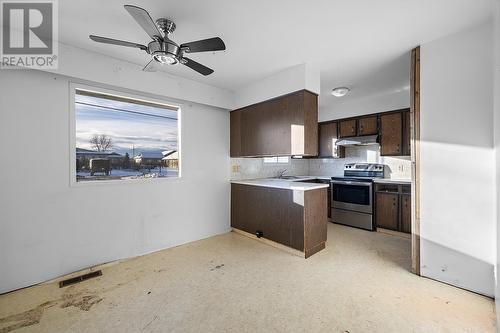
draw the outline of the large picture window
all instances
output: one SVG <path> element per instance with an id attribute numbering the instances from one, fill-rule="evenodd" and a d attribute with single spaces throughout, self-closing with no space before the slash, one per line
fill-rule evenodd
<path id="1" fill-rule="evenodd" d="M 76 182 L 173 177 L 179 177 L 179 108 L 153 102 L 132 99 L 85 90 L 76 89 L 74 98 L 75 136 L 75 171 Z"/>

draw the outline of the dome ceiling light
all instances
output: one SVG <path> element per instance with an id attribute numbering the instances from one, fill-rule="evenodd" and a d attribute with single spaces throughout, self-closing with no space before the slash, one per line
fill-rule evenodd
<path id="1" fill-rule="evenodd" d="M 332 90 L 331 94 L 336 97 L 342 97 L 348 94 L 350 90 L 348 87 L 337 87 Z"/>

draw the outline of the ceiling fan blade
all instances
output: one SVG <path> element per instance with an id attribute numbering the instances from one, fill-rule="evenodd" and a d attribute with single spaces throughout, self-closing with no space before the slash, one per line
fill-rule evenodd
<path id="1" fill-rule="evenodd" d="M 203 65 L 188 58 L 184 57 L 183 56 L 181 63 L 205 76 L 212 74 L 215 71 Z"/>
<path id="2" fill-rule="evenodd" d="M 125 8 L 129 13 L 136 21 L 146 32 L 153 40 L 158 38 L 163 39 L 163 35 L 158 28 L 153 20 L 149 14 L 145 9 L 132 5 L 124 5 Z"/>
<path id="3" fill-rule="evenodd" d="M 148 72 L 153 72 L 157 71 L 157 61 L 155 59 L 151 59 L 142 70 Z"/>
<path id="4" fill-rule="evenodd" d="M 143 50 L 147 50 L 147 47 L 144 45 L 136 43 L 119 40 L 110 38 L 97 36 L 93 35 L 90 35 L 89 38 L 94 41 L 97 42 L 101 43 L 117 45 L 129 47 L 138 48 Z"/>
<path id="5" fill-rule="evenodd" d="M 217 51 L 226 50 L 225 45 L 222 39 L 218 37 L 214 37 L 216 38 L 211 38 L 192 42 L 181 44 L 180 48 L 186 50 L 183 52 L 189 53 L 200 52 L 213 51 Z"/>

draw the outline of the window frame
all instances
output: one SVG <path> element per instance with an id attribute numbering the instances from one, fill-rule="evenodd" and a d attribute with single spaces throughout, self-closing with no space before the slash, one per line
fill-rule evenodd
<path id="1" fill-rule="evenodd" d="M 290 164 L 290 160 L 291 160 L 290 156 L 285 155 L 283 156 L 269 156 L 263 157 L 263 164 L 268 165 L 286 165 Z M 288 161 L 284 162 L 280 162 L 278 159 L 286 157 Z M 269 158 L 276 159 L 276 161 L 267 161 L 265 160 Z"/>
<path id="2" fill-rule="evenodd" d="M 122 91 L 100 87 L 97 85 L 89 85 L 73 82 L 69 82 L 69 141 L 69 181 L 70 187 L 102 186 L 103 185 L 107 186 L 117 184 L 124 184 L 145 183 L 167 181 L 178 181 L 182 180 L 182 129 L 183 128 L 182 115 L 183 104 L 145 95 L 139 95 Z M 141 102 L 158 104 L 171 108 L 176 108 L 178 113 L 178 118 L 177 123 L 178 133 L 177 137 L 178 141 L 178 153 L 179 157 L 178 164 L 178 173 L 177 177 L 144 178 L 134 179 L 106 180 L 77 182 L 76 177 L 76 171 L 75 167 L 76 163 L 76 117 L 75 98 L 78 90 L 93 92 Z"/>

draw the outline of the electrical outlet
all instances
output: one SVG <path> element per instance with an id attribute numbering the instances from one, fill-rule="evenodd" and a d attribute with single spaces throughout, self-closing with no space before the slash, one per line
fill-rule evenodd
<path id="1" fill-rule="evenodd" d="M 237 173 L 240 172 L 240 165 L 232 165 L 232 171 L 233 173 Z"/>

